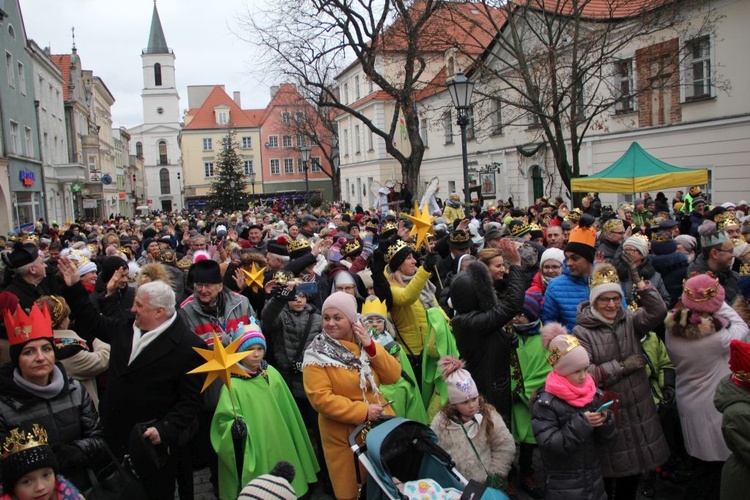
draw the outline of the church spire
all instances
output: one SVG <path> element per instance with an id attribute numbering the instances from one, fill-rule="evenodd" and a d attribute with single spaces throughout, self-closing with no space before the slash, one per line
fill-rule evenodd
<path id="1" fill-rule="evenodd" d="M 146 54 L 168 54 L 170 51 L 167 45 L 157 9 L 156 5 L 156 1 L 154 1 L 154 6 L 150 31 L 148 45 L 145 51 Z"/>

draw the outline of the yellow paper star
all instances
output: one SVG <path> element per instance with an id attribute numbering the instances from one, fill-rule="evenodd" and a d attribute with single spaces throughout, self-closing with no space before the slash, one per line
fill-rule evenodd
<path id="1" fill-rule="evenodd" d="M 426 240 L 427 234 L 434 234 L 432 223 L 434 218 L 428 212 L 427 203 L 424 206 L 421 212 L 416 201 L 414 207 L 414 216 L 406 215 L 407 218 L 414 224 L 410 234 L 413 236 L 417 234 L 416 244 L 415 249 L 419 249 Z"/>
<path id="2" fill-rule="evenodd" d="M 187 374 L 207 373 L 206 380 L 201 391 L 202 392 L 206 390 L 216 378 L 220 378 L 229 390 L 230 389 L 231 379 L 230 375 L 233 373 L 242 376 L 247 373 L 237 364 L 243 359 L 249 355 L 250 351 L 235 353 L 242 340 L 241 336 L 231 343 L 225 348 L 222 344 L 215 331 L 213 349 L 203 349 L 194 347 L 195 351 L 204 358 L 207 362 L 191 371 Z"/>
<path id="3" fill-rule="evenodd" d="M 251 271 L 242 270 L 245 276 L 247 285 L 251 287 L 251 288 L 254 293 L 258 293 L 259 289 L 264 286 L 264 274 L 267 268 L 268 267 L 264 267 L 258 270 L 255 262 L 253 261 Z"/>

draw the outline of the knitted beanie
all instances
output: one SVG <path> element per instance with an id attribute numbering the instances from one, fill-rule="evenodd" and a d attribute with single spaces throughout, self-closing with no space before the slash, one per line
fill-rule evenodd
<path id="1" fill-rule="evenodd" d="M 241 322 L 237 325 L 237 329 L 232 336 L 232 342 L 240 338 L 242 339 L 236 352 L 244 352 L 254 345 L 260 345 L 265 350 L 267 350 L 266 340 L 257 323 L 254 317 L 250 317 L 250 324 L 245 325 Z"/>
<path id="2" fill-rule="evenodd" d="M 669 231 L 659 231 L 652 235 L 651 248 L 654 255 L 668 255 L 676 252 L 677 248 L 677 244 Z"/>
<path id="3" fill-rule="evenodd" d="M 345 292 L 334 292 L 325 300 L 321 309 L 321 313 L 325 313 L 326 309 L 331 308 L 336 309 L 346 316 L 351 323 L 356 323 L 358 318 L 356 298 L 352 295 Z"/>
<path id="4" fill-rule="evenodd" d="M 644 258 L 649 252 L 648 243 L 643 239 L 635 236 L 631 236 L 625 240 L 623 244 L 623 248 L 627 247 L 631 247 L 637 249 Z"/>
<path id="5" fill-rule="evenodd" d="M 295 476 L 295 471 L 293 465 L 284 461 L 279 461 L 269 473 L 257 477 L 248 483 L 240 492 L 238 499 L 263 499 L 296 500 L 297 496 L 295 491 L 291 484 Z"/>
<path id="6" fill-rule="evenodd" d="M 699 274 L 688 279 L 683 286 L 683 292 L 681 300 L 683 305 L 690 310 L 703 313 L 713 313 L 719 310 L 725 298 L 725 292 L 718 279 L 708 274 Z"/>
<path id="7" fill-rule="evenodd" d="M 569 376 L 577 371 L 588 367 L 590 363 L 589 357 L 586 351 L 580 344 L 577 338 L 568 334 L 566 329 L 562 324 L 554 322 L 550 322 L 543 327 L 541 331 L 543 345 L 549 352 L 548 361 L 555 372 L 562 376 Z"/>
<path id="8" fill-rule="evenodd" d="M 539 267 L 542 268 L 545 262 L 549 260 L 553 260 L 563 264 L 565 260 L 565 256 L 563 250 L 556 248 L 549 248 L 543 252 L 539 263 Z"/>
<path id="9" fill-rule="evenodd" d="M 455 357 L 449 356 L 443 356 L 438 362 L 438 368 L 446 383 L 448 394 L 448 399 L 451 404 L 460 404 L 479 396 L 477 387 L 470 373 L 464 369 L 464 363 Z"/>
<path id="10" fill-rule="evenodd" d="M 341 251 L 342 245 L 346 244 L 346 238 L 341 237 L 330 247 L 326 253 L 326 258 L 329 262 L 333 263 L 337 263 L 341 261 L 342 257 Z"/>
<path id="11" fill-rule="evenodd" d="M 540 316 L 543 298 L 540 293 L 527 291 L 524 298 L 524 303 L 522 307 L 522 314 L 528 318 L 531 323 L 538 320 Z"/>
<path id="12" fill-rule="evenodd" d="M 595 258 L 596 231 L 590 225 L 594 220 L 588 216 L 581 218 L 579 225 L 570 232 L 569 241 L 564 251 L 574 253 L 593 263 Z"/>
<path id="13" fill-rule="evenodd" d="M 690 235 L 679 235 L 674 238 L 675 242 L 681 244 L 683 248 L 689 252 L 693 252 L 696 248 L 697 242 L 696 238 Z"/>
<path id="14" fill-rule="evenodd" d="M 592 306 L 598 297 L 604 293 L 611 292 L 618 293 L 622 298 L 623 292 L 616 269 L 611 264 L 603 263 L 596 267 L 590 281 L 590 290 L 589 299 Z"/>
<path id="15" fill-rule="evenodd" d="M 729 348 L 730 352 L 729 357 L 729 367 L 735 376 L 746 379 L 750 377 L 750 344 L 735 339 L 730 342 Z"/>
<path id="16" fill-rule="evenodd" d="M 2 475 L 2 483 L 4 491 L 10 493 L 22 477 L 30 472 L 48 467 L 57 472 L 58 466 L 54 452 L 48 442 L 47 431 L 37 424 L 33 424 L 31 429 L 17 428 L 13 429 L 10 436 L 2 443 L 4 449 L 13 450 L 20 448 L 16 451 L 5 453 L 0 463 L 0 471 Z M 27 443 L 21 447 L 20 442 Z"/>

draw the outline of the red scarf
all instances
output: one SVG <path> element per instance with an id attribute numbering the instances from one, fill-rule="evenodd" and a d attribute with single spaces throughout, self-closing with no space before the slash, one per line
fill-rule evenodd
<path id="1" fill-rule="evenodd" d="M 95 292 L 95 285 L 86 284 L 82 284 L 83 286 L 88 292 L 93 293 Z"/>
<path id="2" fill-rule="evenodd" d="M 560 375 L 555 371 L 551 371 L 548 375 L 546 381 L 545 390 L 551 394 L 563 400 L 573 407 L 579 408 L 583 407 L 592 402 L 596 391 L 596 387 L 593 379 L 589 373 L 583 385 L 579 387 L 574 385 L 564 377 Z"/>

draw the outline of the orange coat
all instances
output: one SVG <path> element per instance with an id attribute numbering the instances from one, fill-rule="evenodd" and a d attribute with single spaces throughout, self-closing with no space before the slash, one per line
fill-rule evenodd
<path id="1" fill-rule="evenodd" d="M 325 367 L 317 365 L 306 365 L 303 371 L 303 378 L 306 394 L 312 406 L 319 414 L 318 419 L 324 453 L 335 495 L 339 499 L 348 499 L 357 497 L 358 488 L 354 466 L 353 453 L 348 444 L 348 438 L 355 427 L 366 421 L 369 404 L 383 403 L 382 397 L 379 401 L 369 386 L 365 395 L 369 403 L 365 402 L 359 384 L 359 374 L 357 370 L 338 367 Z M 375 379 L 378 384 L 393 384 L 400 378 L 401 368 L 397 359 L 387 353 L 380 344 L 375 343 L 376 353 L 370 360 Z M 355 342 L 339 341 L 356 356 L 360 356 L 360 348 Z M 387 414 L 394 415 L 390 406 L 385 409 Z"/>

